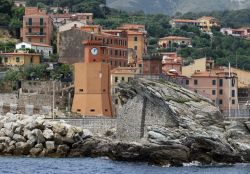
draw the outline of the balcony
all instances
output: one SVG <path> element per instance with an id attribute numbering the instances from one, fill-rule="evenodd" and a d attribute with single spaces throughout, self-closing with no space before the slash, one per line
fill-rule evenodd
<path id="1" fill-rule="evenodd" d="M 36 22 L 31 22 L 33 23 L 26 22 L 26 26 L 29 27 L 45 27 L 46 25 L 45 21 L 44 23 Z"/>
<path id="2" fill-rule="evenodd" d="M 30 32 L 32 33 L 27 32 L 26 35 L 27 36 L 45 36 L 46 34 L 44 31 L 43 33 L 37 32 Z"/>

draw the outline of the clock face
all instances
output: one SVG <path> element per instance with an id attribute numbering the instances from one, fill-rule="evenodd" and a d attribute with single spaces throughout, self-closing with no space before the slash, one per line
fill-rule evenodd
<path id="1" fill-rule="evenodd" d="M 96 48 L 92 48 L 91 51 L 92 55 L 97 55 L 98 53 L 98 49 Z"/>

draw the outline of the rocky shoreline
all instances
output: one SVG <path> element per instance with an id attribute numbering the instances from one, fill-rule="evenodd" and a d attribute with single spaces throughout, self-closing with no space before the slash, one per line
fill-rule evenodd
<path id="1" fill-rule="evenodd" d="M 115 129 L 105 132 L 101 135 L 95 134 L 86 129 L 69 125 L 62 121 L 55 121 L 46 119 L 40 115 L 29 116 L 9 113 L 0 117 L 0 155 L 26 156 L 35 157 L 108 157 L 113 160 L 146 162 L 153 164 L 164 166 L 181 166 L 186 163 L 198 162 L 202 164 L 229 163 L 227 164 L 240 163 L 250 163 L 250 122 L 244 121 L 224 121 L 222 116 L 216 107 L 209 100 L 182 88 L 168 83 L 145 81 L 135 81 L 131 84 L 121 86 L 120 95 L 125 104 L 120 111 L 121 116 L 131 122 L 130 120 L 135 120 L 139 112 L 130 112 L 130 108 L 135 109 L 140 107 L 134 104 L 143 103 L 147 97 L 143 110 L 145 115 L 145 132 L 141 138 L 135 141 L 129 141 L 121 138 L 120 132 L 126 135 L 126 128 L 119 132 L 119 126 Z M 167 118 L 165 123 L 157 124 L 163 121 L 156 122 L 152 119 L 158 119 L 157 114 L 161 117 Z M 132 123 L 129 128 L 132 129 L 131 125 L 136 126 Z"/>

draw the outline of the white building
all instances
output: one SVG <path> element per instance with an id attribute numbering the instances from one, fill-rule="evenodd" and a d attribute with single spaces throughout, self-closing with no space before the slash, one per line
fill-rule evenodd
<path id="1" fill-rule="evenodd" d="M 53 54 L 53 47 L 49 45 L 40 43 L 32 43 L 26 42 L 23 42 L 16 44 L 16 50 L 25 49 L 33 49 L 36 53 L 40 53 L 44 59 L 49 59 L 50 55 Z"/>

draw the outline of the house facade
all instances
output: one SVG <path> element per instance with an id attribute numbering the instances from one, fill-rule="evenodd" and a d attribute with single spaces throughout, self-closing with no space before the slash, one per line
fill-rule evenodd
<path id="1" fill-rule="evenodd" d="M 52 20 L 49 15 L 46 14 L 46 12 L 41 10 L 36 7 L 26 7 L 25 10 L 25 14 L 23 17 L 23 27 L 21 30 L 21 36 L 23 41 L 25 42 L 36 43 L 40 43 L 48 45 L 51 45 L 52 35 L 53 28 L 52 21 Z"/>
<path id="2" fill-rule="evenodd" d="M 20 66 L 32 64 L 40 64 L 41 55 L 40 54 L 32 53 L 28 53 L 24 51 L 17 51 L 19 52 L 8 53 L 4 53 L 0 54 L 2 61 L 2 65 L 7 66 Z"/>

